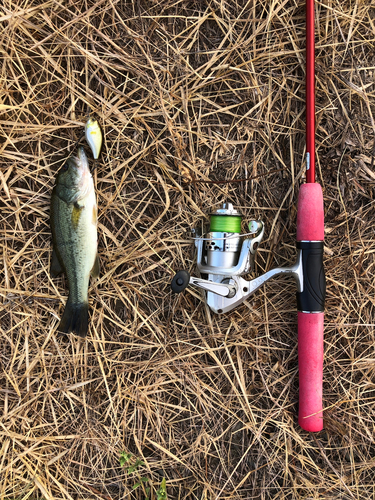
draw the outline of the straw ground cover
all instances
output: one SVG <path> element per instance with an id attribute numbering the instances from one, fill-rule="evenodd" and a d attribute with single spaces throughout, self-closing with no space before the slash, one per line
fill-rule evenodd
<path id="1" fill-rule="evenodd" d="M 198 292 L 191 290 L 173 297 L 168 286 L 175 270 L 183 268 L 194 272 L 194 251 L 188 232 L 222 201 L 229 200 L 249 218 L 260 218 L 266 223 L 266 237 L 257 256 L 257 273 L 292 262 L 295 256 L 296 200 L 304 174 L 304 4 L 296 1 L 178 1 L 4 0 L 0 8 L 0 189 L 1 195 L 0 340 L 1 384 L 0 499 L 102 499 L 145 498 L 145 485 L 154 499 L 164 476 L 169 499 L 362 499 L 375 497 L 374 274 L 374 140 L 375 10 L 371 1 L 325 0 L 317 3 L 317 175 L 324 191 L 326 221 L 325 263 L 327 278 L 324 385 L 325 430 L 313 436 L 297 426 L 298 387 L 295 286 L 287 279 L 272 282 L 244 305 L 223 317 L 210 314 Z M 101 277 L 90 285 L 91 318 L 88 339 L 58 336 L 55 331 L 68 294 L 64 278 L 52 280 L 48 272 L 51 249 L 49 202 L 56 172 L 81 136 L 88 113 L 97 114 L 106 140 L 93 174 L 98 198 Z M 134 472 L 119 464 L 121 453 L 138 466 Z M 148 479 L 134 490 L 141 477 Z"/>

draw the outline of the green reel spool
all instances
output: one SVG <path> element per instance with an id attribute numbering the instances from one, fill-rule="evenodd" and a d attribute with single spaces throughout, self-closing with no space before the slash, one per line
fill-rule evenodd
<path id="1" fill-rule="evenodd" d="M 242 232 L 241 231 L 241 222 L 242 216 L 222 215 L 210 215 L 210 232 L 238 233 Z"/>

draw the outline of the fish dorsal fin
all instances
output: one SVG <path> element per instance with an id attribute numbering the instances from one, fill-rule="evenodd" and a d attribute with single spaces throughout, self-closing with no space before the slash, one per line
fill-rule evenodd
<path id="1" fill-rule="evenodd" d="M 63 274 L 64 270 L 60 262 L 56 252 L 54 248 L 53 248 L 52 252 L 50 268 L 50 274 L 52 278 L 59 276 L 62 272 Z"/>
<path id="2" fill-rule="evenodd" d="M 96 255 L 95 261 L 93 266 L 91 270 L 91 276 L 94 278 L 98 278 L 100 273 L 100 265 L 98 255 Z"/>

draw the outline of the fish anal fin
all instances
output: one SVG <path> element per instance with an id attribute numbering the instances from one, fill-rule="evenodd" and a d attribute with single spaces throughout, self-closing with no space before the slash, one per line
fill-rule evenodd
<path id="1" fill-rule="evenodd" d="M 98 278 L 100 273 L 100 265 L 98 255 L 96 255 L 95 261 L 93 266 L 91 270 L 91 276 L 94 278 Z"/>
<path id="2" fill-rule="evenodd" d="M 56 252 L 54 248 L 53 247 L 52 253 L 50 267 L 50 274 L 52 278 L 55 278 L 65 271 L 64 270 L 60 262 Z"/>

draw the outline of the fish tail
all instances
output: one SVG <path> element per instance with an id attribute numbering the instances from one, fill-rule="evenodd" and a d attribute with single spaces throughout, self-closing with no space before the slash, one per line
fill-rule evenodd
<path id="1" fill-rule="evenodd" d="M 79 303 L 75 303 L 69 299 L 66 304 L 65 309 L 58 328 L 59 332 L 67 334 L 71 333 L 75 333 L 80 336 L 83 337 L 87 335 L 88 327 L 88 302 Z"/>

